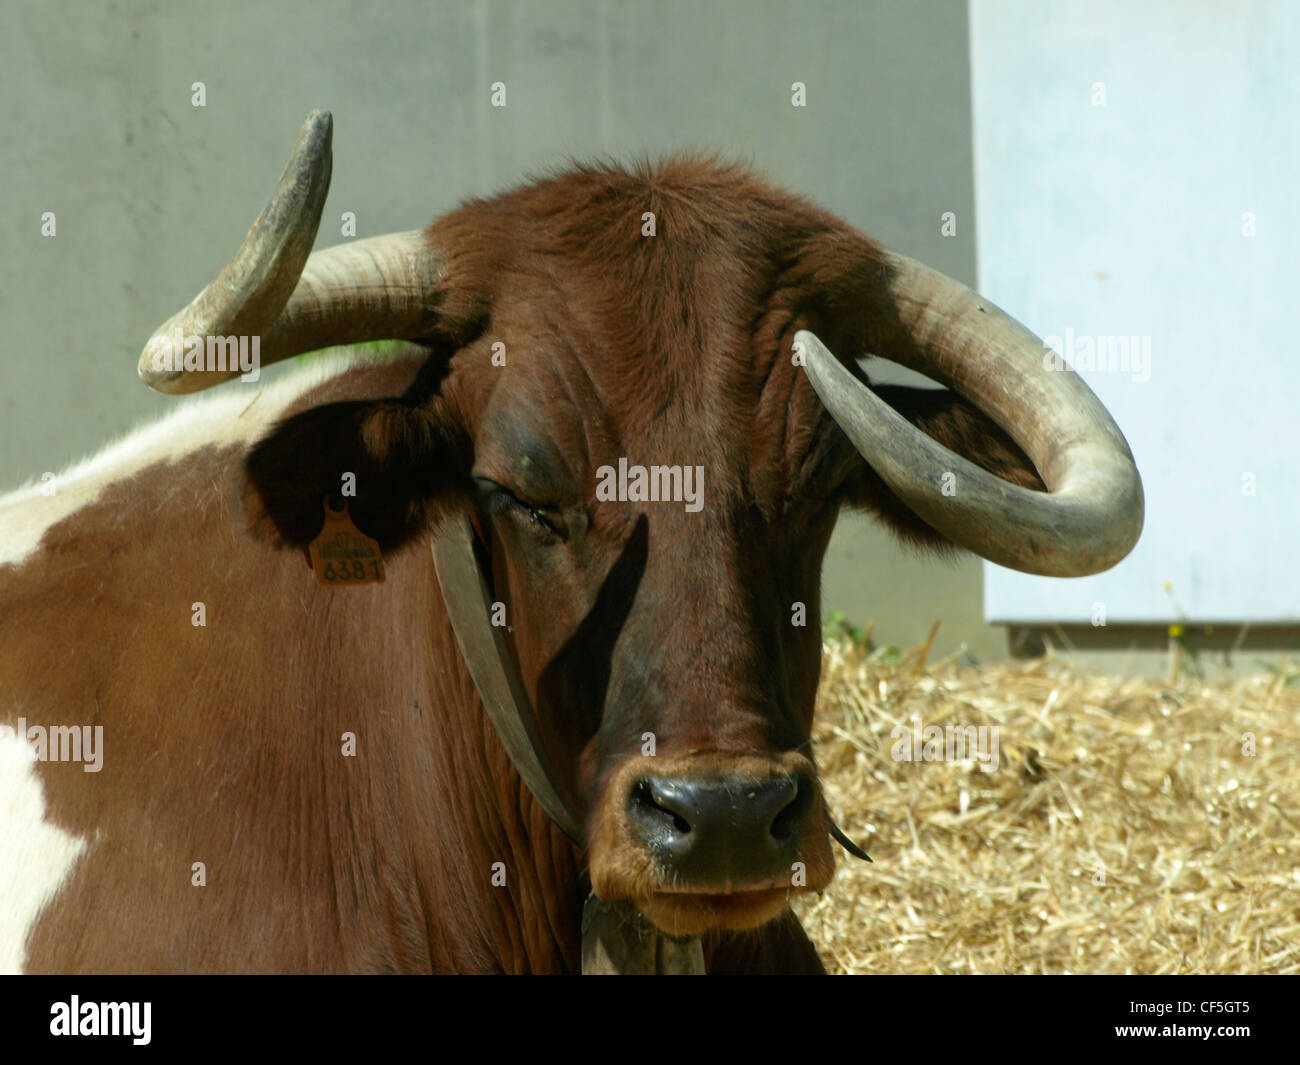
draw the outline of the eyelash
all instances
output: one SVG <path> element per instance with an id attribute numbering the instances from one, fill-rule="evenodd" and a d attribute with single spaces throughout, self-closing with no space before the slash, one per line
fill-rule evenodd
<path id="1" fill-rule="evenodd" d="M 548 535 L 557 536 L 559 532 L 546 517 L 541 509 L 527 504 L 501 485 L 492 482 L 489 498 L 489 506 L 492 511 L 508 509 L 524 514 L 531 524 L 538 527 Z"/>

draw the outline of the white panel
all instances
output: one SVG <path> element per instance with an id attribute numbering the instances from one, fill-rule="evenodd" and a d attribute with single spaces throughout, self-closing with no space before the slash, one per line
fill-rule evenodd
<path id="1" fill-rule="evenodd" d="M 1296 466 L 1300 458 L 1300 360 L 1293 348 L 1300 281 L 1297 182 L 1300 178 L 1300 4 L 1094 0 L 1084 4 L 1026 4 L 1017 0 L 972 0 L 971 21 L 979 290 L 1042 336 L 1149 338 L 1150 366 L 1081 371 L 1127 435 L 1145 482 L 1147 509 L 1145 533 L 1131 557 L 1106 575 L 1072 581 L 1029 577 L 986 563 L 985 612 L 989 620 L 1088 622 L 1095 602 L 1104 603 L 1108 622 L 1222 621 L 1293 622 L 1300 616 L 1300 581 L 1296 568 L 1300 506 Z M 1243 235 L 1247 211 L 1255 218 L 1256 235 Z M 1251 474 L 1256 494 L 1244 494 Z"/>

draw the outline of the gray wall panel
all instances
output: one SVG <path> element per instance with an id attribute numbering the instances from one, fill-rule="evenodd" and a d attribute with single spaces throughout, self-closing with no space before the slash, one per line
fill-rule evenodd
<path id="1" fill-rule="evenodd" d="M 329 107 L 336 118 L 334 181 L 319 242 L 337 242 L 340 211 L 357 211 L 360 236 L 420 225 L 467 196 L 489 194 L 572 157 L 652 154 L 693 146 L 750 161 L 771 178 L 842 214 L 867 232 L 968 282 L 974 275 L 966 10 L 961 2 L 627 2 L 576 0 L 456 3 L 228 2 L 4 3 L 0 3 L 0 232 L 4 237 L 0 298 L 6 329 L 0 349 L 0 484 L 59 468 L 170 404 L 135 379 L 134 361 L 148 332 L 203 285 L 235 246 L 272 185 L 300 119 L 313 107 Z M 933 617 L 945 617 L 941 650 L 963 639 L 983 654 L 1001 650 L 1001 639 L 979 617 L 980 572 L 973 558 L 950 565 L 904 553 L 863 520 L 842 525 L 827 566 L 828 604 L 860 620 L 875 617 L 879 638 L 904 645 L 922 637 Z M 959 215 L 957 236 L 940 237 L 939 214 L 950 209 Z M 507 84 L 508 108 L 490 108 L 488 85 Z M 808 108 L 790 107 L 790 84 L 807 82 Z M 58 237 L 40 237 L 40 215 L 57 212 Z M 192 82 L 207 83 L 207 107 L 190 106 Z"/>

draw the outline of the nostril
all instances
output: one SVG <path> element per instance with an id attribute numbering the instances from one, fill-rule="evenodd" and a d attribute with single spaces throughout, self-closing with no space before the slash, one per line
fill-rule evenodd
<path id="1" fill-rule="evenodd" d="M 661 786 L 657 790 L 650 780 L 641 780 L 635 785 L 631 799 L 632 812 L 647 822 L 656 823 L 666 828 L 670 825 L 678 835 L 688 835 L 692 829 L 691 824 L 676 810 L 667 804 L 673 800 L 672 789 Z"/>
<path id="2" fill-rule="evenodd" d="M 789 843 L 795 839 L 812 797 L 812 790 L 806 781 L 797 776 L 792 779 L 796 789 L 788 803 L 777 812 L 769 827 L 769 835 L 778 842 Z"/>
<path id="3" fill-rule="evenodd" d="M 814 779 L 800 772 L 762 774 L 737 772 L 712 776 L 648 775 L 633 779 L 624 800 L 628 828 L 638 844 L 646 848 L 658 876 L 674 884 L 712 885 L 710 889 L 731 892 L 735 885 L 769 885 L 783 880 L 798 853 L 820 793 Z"/>

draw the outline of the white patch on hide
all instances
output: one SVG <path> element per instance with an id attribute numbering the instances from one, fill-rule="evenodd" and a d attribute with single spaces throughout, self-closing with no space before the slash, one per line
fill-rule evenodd
<path id="1" fill-rule="evenodd" d="M 35 749 L 11 727 L 0 725 L 0 974 L 20 973 L 25 960 L 27 938 L 44 908 L 54 898 L 86 847 L 86 840 L 72 835 L 45 820 L 46 808 Z"/>
<path id="2" fill-rule="evenodd" d="M 0 497 L 0 566 L 21 564 L 36 550 L 47 529 L 94 502 L 106 486 L 125 479 L 158 462 L 174 462 L 206 445 L 252 444 L 261 439 L 283 413 L 300 395 L 349 369 L 375 362 L 392 362 L 397 360 L 362 349 L 346 349 L 319 357 L 277 381 L 254 388 L 231 381 L 202 396 L 179 400 L 177 409 L 156 422 L 140 428 L 54 478 L 54 495 L 43 495 L 44 484 L 39 480 Z"/>

